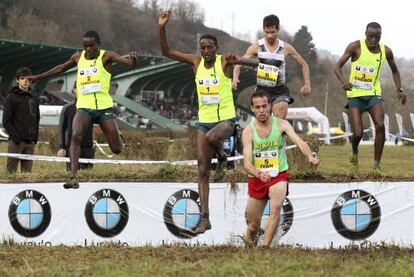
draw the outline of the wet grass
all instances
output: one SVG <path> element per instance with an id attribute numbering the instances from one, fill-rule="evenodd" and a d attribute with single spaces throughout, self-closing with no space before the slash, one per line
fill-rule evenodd
<path id="1" fill-rule="evenodd" d="M 156 247 L 125 248 L 112 246 L 83 248 L 79 247 L 29 247 L 4 245 L 0 247 L 0 275 L 5 276 L 412 276 L 414 272 L 414 250 L 388 246 L 377 247 L 373 246 L 361 249 L 337 249 L 315 250 L 287 247 L 280 247 L 272 250 L 244 249 L 230 246 L 198 247 L 179 245 Z"/>
<path id="2" fill-rule="evenodd" d="M 372 174 L 373 146 L 361 146 L 359 157 L 360 171 L 356 174 L 351 174 L 349 163 L 351 149 L 350 145 L 324 145 L 319 147 L 318 155 L 321 161 L 320 165 L 316 170 L 307 165 L 307 161 L 298 150 L 288 150 L 288 158 L 292 182 L 345 182 L 378 180 L 383 181 L 401 181 L 414 180 L 414 173 L 409 159 L 414 156 L 414 146 L 386 146 L 383 153 L 382 164 L 383 175 L 376 175 Z M 114 165 L 96 164 L 92 170 L 80 171 L 79 176 L 82 182 L 102 180 L 113 181 L 162 181 L 197 182 L 198 175 L 197 166 L 167 165 Z M 150 139 L 146 138 L 144 143 L 146 147 L 141 149 L 141 155 L 128 153 L 117 155 L 114 159 L 138 159 L 145 158 L 145 160 L 181 160 L 194 159 L 194 150 L 191 143 L 186 146 L 185 138 L 181 138 L 176 142 L 169 142 L 166 138 L 155 137 Z M 65 167 L 65 163 L 35 161 L 32 173 L 19 173 L 11 175 L 6 172 L 6 158 L 0 158 L 0 182 L 8 183 L 23 182 L 45 182 L 64 181 L 68 176 Z M 237 170 L 228 170 L 224 182 L 245 182 L 247 177 L 241 165 L 241 161 L 237 161 Z M 53 156 L 55 154 L 48 145 L 40 144 L 36 148 L 36 154 Z M 7 152 L 7 142 L 0 142 L 0 152 Z M 105 157 L 97 151 L 96 158 L 104 159 Z M 155 143 L 150 150 L 146 150 L 151 143 Z M 163 146 L 156 145 L 164 143 Z M 107 153 L 111 151 L 106 148 Z"/>

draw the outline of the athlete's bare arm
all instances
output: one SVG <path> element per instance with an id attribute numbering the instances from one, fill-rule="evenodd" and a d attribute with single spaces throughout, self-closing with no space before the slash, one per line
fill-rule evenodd
<path id="1" fill-rule="evenodd" d="M 222 64 L 223 70 L 226 76 L 230 78 L 231 78 L 231 70 L 233 65 L 237 65 L 235 66 L 242 65 L 256 67 L 258 66 L 258 60 L 256 59 L 252 59 L 238 56 L 233 54 L 228 54 L 230 55 L 226 55 L 222 56 Z"/>
<path id="2" fill-rule="evenodd" d="M 178 61 L 188 63 L 193 65 L 194 73 L 196 71 L 201 59 L 200 56 L 192 54 L 185 54 L 176 50 L 170 48 L 167 38 L 166 30 L 166 26 L 169 20 L 170 16 L 170 11 L 165 11 L 160 14 L 158 23 L 159 27 L 160 45 L 162 53 L 165 56 Z"/>
<path id="3" fill-rule="evenodd" d="M 116 63 L 124 65 L 131 68 L 136 67 L 137 63 L 137 58 L 138 56 L 137 52 L 133 51 L 130 52 L 127 58 L 123 57 L 115 52 L 111 51 L 106 51 L 103 58 L 103 63 L 106 69 L 107 69 L 110 69 L 109 68 L 112 63 Z M 107 68 L 107 64 L 108 65 L 110 66 Z"/>
<path id="4" fill-rule="evenodd" d="M 310 148 L 307 143 L 300 138 L 296 133 L 293 128 L 287 120 L 282 119 L 278 118 L 278 128 L 281 134 L 285 133 L 299 148 L 304 155 L 308 158 L 310 164 L 315 165 L 315 166 L 319 164 L 319 159 L 313 157 L 313 154 Z"/>
<path id="5" fill-rule="evenodd" d="M 257 42 L 255 42 L 251 45 L 250 45 L 246 52 L 243 56 L 243 58 L 251 58 L 255 56 L 257 56 L 259 47 Z M 239 81 L 239 77 L 240 73 L 241 65 L 237 65 L 234 67 L 233 74 L 233 78 L 232 85 L 234 90 L 237 90 Z"/>
<path id="6" fill-rule="evenodd" d="M 285 43 L 285 56 L 289 55 L 301 66 L 304 83 L 303 87 L 300 89 L 300 93 L 305 96 L 309 95 L 311 92 L 310 76 L 309 67 L 307 63 L 302 57 L 296 50 L 295 48 L 288 43 Z"/>
<path id="7" fill-rule="evenodd" d="M 77 53 L 73 54 L 69 60 L 62 64 L 58 65 L 47 71 L 36 75 L 26 77 L 32 82 L 35 82 L 41 79 L 51 76 L 57 75 L 67 71 L 68 70 L 76 66 L 79 60 L 80 54 L 78 51 Z"/>
<path id="8" fill-rule="evenodd" d="M 401 79 L 399 71 L 394 59 L 393 53 L 391 49 L 389 47 L 385 46 L 386 59 L 390 67 L 392 72 L 393 80 L 396 86 L 396 90 L 399 100 L 403 106 L 406 102 L 407 98 L 405 93 L 400 91 L 401 85 Z"/>
<path id="9" fill-rule="evenodd" d="M 253 151 L 252 147 L 253 141 L 253 130 L 249 124 L 244 130 L 242 134 L 243 150 L 244 161 L 243 159 L 244 168 L 249 174 L 255 177 L 260 179 L 262 182 L 266 182 L 270 180 L 271 176 L 268 172 L 260 172 L 256 170 L 252 163 L 252 157 Z"/>
<path id="10" fill-rule="evenodd" d="M 357 48 L 360 48 L 359 40 L 354 42 L 350 43 L 345 50 L 344 54 L 341 56 L 336 64 L 335 69 L 335 74 L 338 79 L 341 83 L 344 90 L 347 91 L 352 89 L 352 85 L 347 79 L 344 74 L 342 70 L 343 67 L 349 59 L 355 60 L 355 58 L 357 54 Z"/>

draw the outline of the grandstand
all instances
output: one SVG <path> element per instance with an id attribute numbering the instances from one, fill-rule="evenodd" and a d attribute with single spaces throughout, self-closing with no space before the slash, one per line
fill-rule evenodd
<path id="1" fill-rule="evenodd" d="M 131 70 L 121 66 L 115 65 L 111 68 L 112 80 L 111 93 L 113 97 L 118 117 L 118 125 L 123 129 L 160 128 L 174 130 L 184 130 L 186 125 L 193 123 L 197 113 L 196 96 L 193 71 L 189 65 L 173 61 L 164 57 L 147 55 L 139 55 L 137 68 Z M 12 84 L 16 70 L 20 67 L 27 66 L 36 74 L 68 60 L 79 48 L 28 43 L 20 41 L 0 40 L 0 74 L 1 78 L 0 85 L 0 101 Z M 71 100 L 70 92 L 76 79 L 76 67 L 57 77 L 43 79 L 36 84 L 33 90 L 39 97 L 43 104 L 61 105 Z M 255 83 L 255 76 L 252 70 L 244 69 L 242 73 L 242 82 L 238 92 Z M 58 116 L 41 119 L 41 126 L 53 126 L 58 124 Z"/>

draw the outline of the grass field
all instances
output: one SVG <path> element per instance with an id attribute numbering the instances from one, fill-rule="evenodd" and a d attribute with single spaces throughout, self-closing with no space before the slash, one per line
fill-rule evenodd
<path id="1" fill-rule="evenodd" d="M 242 249 L 228 246 L 214 247 L 189 247 L 181 245 L 176 246 L 129 248 L 108 247 L 96 248 L 81 248 L 55 247 L 51 248 L 6 246 L 0 247 L 0 276 L 414 276 L 414 250 L 391 247 L 374 246 L 363 249 L 315 250 L 298 249 L 283 247 L 267 250 Z"/>
<path id="2" fill-rule="evenodd" d="M 309 182 L 316 181 L 331 182 L 360 181 L 376 179 L 393 180 L 414 180 L 414 174 L 410 160 L 414 155 L 414 146 L 389 146 L 384 148 L 382 167 L 385 176 L 372 176 L 373 146 L 360 146 L 359 162 L 360 166 L 359 173 L 354 176 L 350 175 L 349 164 L 349 158 L 351 151 L 351 145 L 331 146 L 320 146 L 319 151 L 320 165 L 316 171 L 309 168 L 303 156 L 295 154 L 294 158 L 289 160 L 290 171 L 293 182 Z M 92 170 L 78 172 L 82 181 L 96 181 L 100 180 L 117 181 L 163 181 L 196 182 L 198 174 L 196 166 L 146 165 L 110 165 L 96 164 Z M 35 161 L 32 173 L 9 175 L 5 168 L 6 158 L 0 158 L 0 182 L 42 182 L 63 181 L 68 177 L 64 163 L 45 162 Z M 233 182 L 237 181 L 246 182 L 247 175 L 239 164 L 236 170 L 228 171 L 224 181 Z M 37 154 L 48 155 L 54 155 L 47 146 L 38 146 Z M 7 152 L 6 143 L 0 143 L 0 152 Z M 120 153 L 115 159 L 132 159 Z M 106 158 L 101 154 L 97 152 L 96 158 Z"/>
<path id="3" fill-rule="evenodd" d="M 295 248 L 283 246 L 273 250 L 245 249 L 230 246 L 200 247 L 181 245 L 154 247 L 124 248 L 115 246 L 93 247 L 36 247 L 22 246 L 7 242 L 0 246 L 0 276 L 414 276 L 414 249 L 401 249 L 397 247 L 380 245 L 359 248 L 314 250 Z M 311 182 L 315 181 L 334 182 L 373 180 L 371 169 L 373 146 L 361 146 L 360 159 L 360 173 L 355 176 L 350 176 L 348 162 L 350 151 L 350 145 L 336 146 L 320 146 L 319 156 L 322 161 L 317 171 L 303 171 L 300 166 L 291 165 L 293 182 Z M 116 171 L 113 165 L 96 165 L 92 170 L 79 173 L 82 181 L 106 180 L 129 181 L 197 181 L 197 167 L 184 166 L 132 166 L 116 165 Z M 411 158 L 414 154 L 414 146 L 385 147 L 382 166 L 385 176 L 374 178 L 388 180 L 414 180 L 414 173 L 412 169 Z M 6 183 L 13 182 L 62 181 L 67 177 L 64 163 L 36 162 L 32 173 L 8 175 L 5 170 L 5 157 L 0 162 L 0 182 Z M 240 168 L 229 172 L 226 177 L 227 182 L 245 181 L 246 175 Z M 37 153 L 53 155 L 47 147 L 40 146 Z M 6 144 L 1 143 L 0 152 L 5 151 Z M 121 155 L 116 158 L 123 159 L 126 157 Z"/>

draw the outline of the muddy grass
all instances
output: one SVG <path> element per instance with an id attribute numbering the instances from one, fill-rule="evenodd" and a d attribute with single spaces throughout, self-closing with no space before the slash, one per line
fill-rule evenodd
<path id="1" fill-rule="evenodd" d="M 287 276 L 409 276 L 414 274 L 414 250 L 381 245 L 359 248 L 315 250 L 287 247 L 280 247 L 272 250 L 246 249 L 229 246 L 203 247 L 192 247 L 184 245 L 176 245 L 155 247 L 125 248 L 112 246 L 83 248 L 79 247 L 28 247 L 4 245 L 0 247 L 0 275 L 5 276 L 149 276 Z"/>

